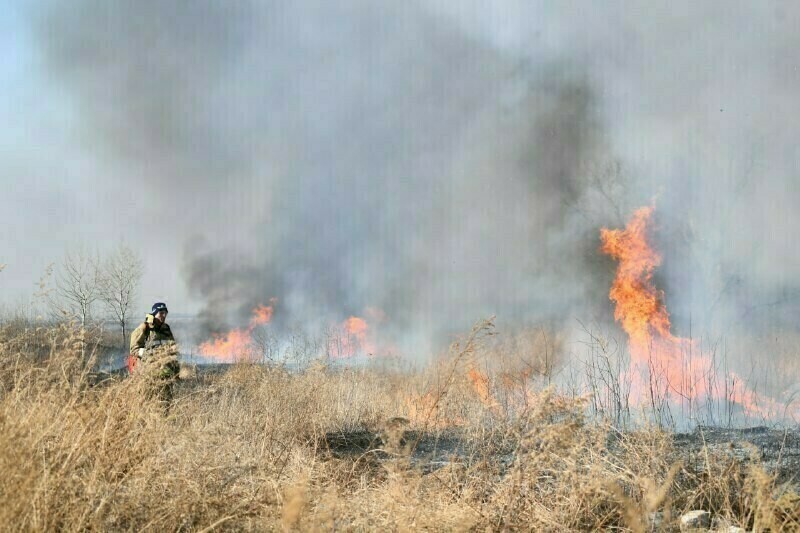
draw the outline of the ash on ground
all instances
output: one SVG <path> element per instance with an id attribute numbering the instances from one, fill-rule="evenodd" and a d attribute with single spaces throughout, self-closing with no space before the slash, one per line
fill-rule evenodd
<path id="1" fill-rule="evenodd" d="M 679 457 L 689 467 L 696 471 L 702 471 L 708 454 L 725 455 L 746 463 L 758 462 L 768 473 L 776 475 L 778 483 L 785 483 L 800 488 L 800 428 L 771 428 L 763 426 L 736 429 L 699 426 L 693 432 L 676 434 L 673 441 Z"/>
<path id="2" fill-rule="evenodd" d="M 703 472 L 707 458 L 712 455 L 716 458 L 727 456 L 743 464 L 757 463 L 769 473 L 775 475 L 777 482 L 800 489 L 800 426 L 789 428 L 759 426 L 744 428 L 728 428 L 699 426 L 690 432 L 676 433 L 673 437 L 674 461 L 681 461 L 689 471 Z M 398 442 L 390 443 L 385 433 L 360 430 L 327 433 L 317 445 L 335 456 L 359 456 L 367 454 L 379 460 L 390 460 L 399 456 L 408 456 L 411 466 L 429 472 L 454 463 L 469 465 L 480 454 L 480 460 L 486 460 L 486 442 L 476 442 L 474 435 L 467 435 L 456 427 L 429 431 L 404 429 Z M 496 461 L 502 470 L 514 461 L 513 443 L 506 441 L 493 449 Z M 226 372 L 232 365 L 201 365 L 196 367 L 196 373 L 201 382 L 192 382 L 189 387 L 196 386 L 204 380 Z M 92 376 L 93 383 L 107 383 L 128 376 L 125 368 L 107 372 L 100 372 Z M 613 453 L 615 440 L 621 435 L 611 433 L 609 437 L 609 450 Z M 479 446 L 483 453 L 475 454 Z"/>
<path id="3" fill-rule="evenodd" d="M 339 432 L 326 433 L 320 444 L 334 456 L 343 457 L 370 454 L 380 460 L 389 460 L 397 457 L 408 456 L 411 466 L 419 468 L 424 472 L 430 472 L 452 463 L 468 463 L 470 454 L 467 441 L 459 430 L 447 430 L 427 432 L 412 430 L 403 431 L 402 437 L 392 444 L 384 434 L 367 431 Z"/>
<path id="4" fill-rule="evenodd" d="M 740 429 L 700 427 L 691 432 L 674 434 L 675 455 L 672 460 L 682 462 L 689 471 L 702 472 L 708 457 L 728 457 L 744 465 L 756 463 L 762 466 L 768 473 L 776 475 L 778 483 L 792 485 L 800 489 L 800 429 L 777 429 L 760 426 Z M 327 433 L 320 444 L 335 456 L 356 456 L 368 454 L 380 460 L 389 460 L 398 455 L 408 455 L 411 465 L 429 473 L 451 463 L 469 464 L 471 457 L 470 449 L 475 444 L 457 429 L 426 432 L 409 430 L 403 433 L 400 453 L 393 453 L 383 434 L 366 431 Z M 497 449 L 496 460 L 502 465 L 510 465 L 514 458 L 513 449 Z M 611 442 L 610 449 L 613 453 L 614 446 Z"/>

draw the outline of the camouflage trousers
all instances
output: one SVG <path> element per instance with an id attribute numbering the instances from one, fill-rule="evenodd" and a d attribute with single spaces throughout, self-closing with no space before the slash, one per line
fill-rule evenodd
<path id="1" fill-rule="evenodd" d="M 148 354 L 135 366 L 134 375 L 145 381 L 145 394 L 148 399 L 154 399 L 164 404 L 167 409 L 173 398 L 175 385 L 179 377 L 180 367 L 177 357 L 177 350 L 161 349 Z"/>

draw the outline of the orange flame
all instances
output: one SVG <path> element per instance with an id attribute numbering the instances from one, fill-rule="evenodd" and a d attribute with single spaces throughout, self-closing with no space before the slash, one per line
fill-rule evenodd
<path id="1" fill-rule="evenodd" d="M 602 251 L 619 261 L 616 277 L 610 292 L 610 299 L 616 303 L 615 316 L 636 346 L 646 346 L 653 336 L 671 338 L 669 315 L 661 300 L 662 294 L 656 290 L 652 282 L 653 270 L 661 264 L 661 257 L 650 246 L 647 240 L 647 224 L 653 212 L 653 207 L 646 207 L 638 209 L 624 230 L 601 229 Z"/>
<path id="2" fill-rule="evenodd" d="M 368 326 L 365 320 L 360 317 L 352 316 L 344 322 L 344 329 L 347 334 L 354 337 L 361 343 L 365 342 Z"/>
<path id="3" fill-rule="evenodd" d="M 267 324 L 271 321 L 276 300 L 272 298 L 269 306 L 259 305 L 252 310 L 252 315 L 247 328 L 238 328 L 221 335 L 216 335 L 210 340 L 202 343 L 198 348 L 200 354 L 205 357 L 229 361 L 256 361 L 259 356 L 259 350 L 253 341 L 252 334 L 256 327 Z"/>
<path id="4" fill-rule="evenodd" d="M 490 390 L 489 381 L 489 377 L 473 367 L 471 367 L 467 373 L 467 377 L 472 385 L 473 389 L 483 404 L 488 406 L 494 403 L 494 400 Z"/>
<path id="5" fill-rule="evenodd" d="M 631 393 L 634 404 L 640 404 L 648 387 L 658 386 L 682 396 L 720 398 L 720 391 L 709 390 L 707 378 L 715 372 L 710 357 L 698 350 L 693 341 L 672 335 L 668 311 L 663 302 L 663 292 L 656 289 L 652 280 L 653 272 L 661 263 L 661 256 L 652 248 L 648 239 L 648 226 L 655 207 L 639 208 L 623 230 L 601 229 L 602 252 L 619 261 L 609 297 L 616 304 L 614 316 L 628 336 L 631 360 L 630 377 L 632 381 Z M 747 414 L 768 417 L 780 411 L 783 405 L 776 401 L 740 387 L 728 393 L 728 398 L 741 405 Z M 734 373 L 728 376 L 735 383 L 744 384 Z"/>
<path id="6" fill-rule="evenodd" d="M 666 387 L 676 387 L 683 382 L 683 377 L 680 358 L 689 341 L 671 335 L 669 315 L 663 302 L 663 294 L 655 288 L 652 279 L 653 272 L 661 263 L 661 256 L 651 248 L 647 238 L 648 225 L 654 207 L 643 207 L 636 211 L 624 230 L 601 229 L 602 252 L 619 261 L 615 278 L 608 297 L 616 304 L 614 316 L 629 337 L 632 370 L 634 403 L 638 403 L 640 395 L 644 393 L 643 374 L 655 369 Z M 646 376 L 649 381 L 653 376 Z"/>
<path id="7" fill-rule="evenodd" d="M 429 391 L 422 395 L 406 397 L 405 401 L 407 409 L 408 418 L 414 426 L 439 426 L 442 422 L 438 416 L 438 403 L 437 398 L 434 393 Z"/>
<path id="8" fill-rule="evenodd" d="M 440 408 L 445 395 L 442 391 L 429 390 L 423 394 L 408 396 L 405 398 L 407 417 L 414 426 L 426 428 L 435 428 L 442 429 L 450 427 L 457 427 L 465 425 L 465 421 L 462 417 L 448 413 L 446 417 Z"/>
<path id="9" fill-rule="evenodd" d="M 370 356 L 375 354 L 376 350 L 372 337 L 370 328 L 365 319 L 357 316 L 351 316 L 342 323 L 337 336 L 330 340 L 329 353 L 335 357 L 352 357 L 360 354 Z"/>
<path id="10" fill-rule="evenodd" d="M 256 360 L 257 356 L 257 350 L 253 343 L 249 329 L 234 329 L 222 335 L 215 335 L 213 339 L 202 343 L 199 347 L 199 351 L 202 356 L 227 361 Z"/>
<path id="11" fill-rule="evenodd" d="M 250 323 L 251 328 L 254 328 L 260 325 L 265 325 L 271 322 L 273 313 L 273 309 L 272 305 L 268 306 L 262 305 L 258 305 L 252 312 L 252 316 Z M 271 299 L 271 303 L 274 303 L 275 299 Z"/>

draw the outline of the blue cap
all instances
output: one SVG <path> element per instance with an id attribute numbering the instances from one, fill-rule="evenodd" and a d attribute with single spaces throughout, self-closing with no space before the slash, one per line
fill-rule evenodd
<path id="1" fill-rule="evenodd" d="M 162 302 L 156 302 L 158 303 L 154 303 L 151 309 L 151 314 L 154 315 L 163 310 L 163 311 L 168 312 L 168 310 L 166 304 Z"/>

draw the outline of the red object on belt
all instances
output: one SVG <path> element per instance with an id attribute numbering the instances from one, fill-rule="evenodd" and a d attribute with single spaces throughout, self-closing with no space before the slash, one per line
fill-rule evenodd
<path id="1" fill-rule="evenodd" d="M 132 374 L 138 362 L 138 357 L 134 355 L 129 355 L 127 359 L 127 367 L 130 375 L 131 374 Z"/>

